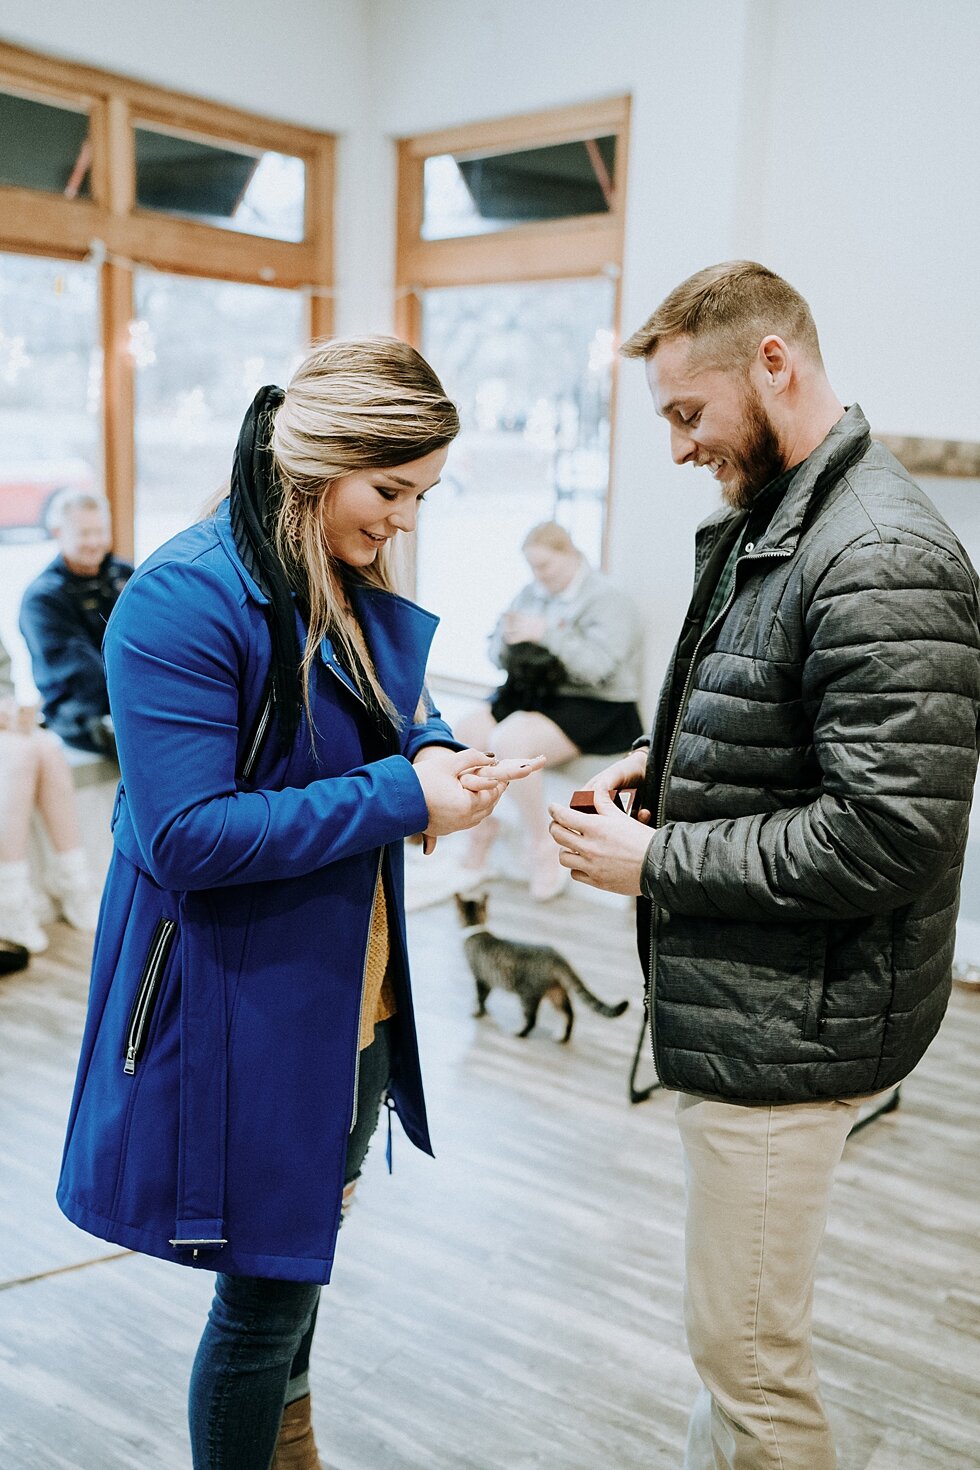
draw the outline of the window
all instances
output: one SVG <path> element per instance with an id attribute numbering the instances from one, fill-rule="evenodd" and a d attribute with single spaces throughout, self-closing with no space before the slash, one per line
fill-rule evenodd
<path id="1" fill-rule="evenodd" d="M 92 266 L 0 253 L 0 637 L 12 656 L 19 695 L 26 701 L 33 698 L 29 659 L 17 629 L 20 601 L 27 584 L 52 560 L 56 550 L 45 529 L 45 514 L 53 494 L 65 487 L 101 489 L 100 423 L 101 359 L 95 345 L 98 339 L 97 275 Z"/>
<path id="2" fill-rule="evenodd" d="M 200 221 L 216 227 L 287 241 L 301 241 L 304 236 L 305 169 L 302 159 L 270 151 L 264 152 L 211 143 L 187 135 L 137 125 L 135 129 L 136 202 L 139 207 Z"/>
<path id="3" fill-rule="evenodd" d="M 70 199 L 89 197 L 91 152 L 88 115 L 85 111 L 0 91 L 0 185 L 27 188 L 58 194 Z"/>
<path id="4" fill-rule="evenodd" d="M 492 684 L 501 676 L 485 655 L 486 638 L 497 614 L 530 576 L 519 547 L 525 532 L 537 522 L 554 519 L 567 526 L 580 550 L 596 565 L 601 561 L 604 508 L 608 481 L 610 369 L 613 350 L 614 283 L 603 278 L 431 289 L 423 297 L 422 349 L 460 409 L 462 429 L 452 448 L 443 479 L 423 509 L 417 556 L 417 596 L 423 605 L 437 607 L 442 620 L 433 646 L 433 667 L 456 678 Z"/>
<path id="5" fill-rule="evenodd" d="M 23 273 L 28 256 L 63 285 L 60 299 L 43 286 L 34 304 L 51 310 L 51 323 L 24 319 L 32 292 L 0 321 L 0 361 L 10 373 L 24 372 L 19 356 L 26 353 L 34 370 L 54 340 L 54 300 L 64 302 L 78 271 L 89 281 L 90 309 L 75 365 L 84 378 L 90 472 L 111 501 L 116 552 L 130 558 L 187 521 L 214 484 L 218 459 L 227 473 L 226 442 L 232 407 L 239 420 L 252 392 L 249 364 L 267 378 L 281 377 L 306 340 L 332 331 L 332 193 L 334 140 L 330 136 L 0 43 L 0 270 Z M 77 396 L 73 386 L 62 401 L 34 400 L 55 430 L 50 457 L 77 461 L 77 451 L 56 452 Z M 0 523 L 3 545 L 26 544 L 31 528 Z M 9 479 L 4 497 L 7 519 L 28 516 L 14 507 L 15 484 Z M 175 385 L 180 355 L 187 376 L 182 399 Z M 197 403 L 205 404 L 207 424 L 192 422 Z M 175 433 L 162 450 L 168 420 Z"/>
<path id="6" fill-rule="evenodd" d="M 259 387 L 268 382 L 285 383 L 301 353 L 305 336 L 305 302 L 298 293 L 257 286 L 142 272 L 137 277 L 132 348 L 136 372 L 136 554 L 138 560 L 201 515 L 202 506 L 229 477 L 232 453 L 245 409 Z"/>
<path id="7" fill-rule="evenodd" d="M 513 152 L 460 157 L 445 153 L 424 159 L 423 238 L 429 240 L 491 232 L 518 224 L 608 213 L 612 207 L 617 138 L 615 134 Z"/>
<path id="8" fill-rule="evenodd" d="M 424 509 L 415 541 L 416 595 L 441 617 L 430 665 L 436 679 L 487 688 L 501 677 L 486 657 L 486 640 L 500 611 L 530 575 L 519 548 L 529 527 L 548 518 L 565 525 L 592 564 L 602 564 L 609 507 L 609 474 L 629 109 L 627 98 L 521 118 L 509 118 L 401 141 L 399 158 L 398 323 L 400 334 L 420 347 L 461 408 L 462 432 L 450 452 L 442 483 Z"/>

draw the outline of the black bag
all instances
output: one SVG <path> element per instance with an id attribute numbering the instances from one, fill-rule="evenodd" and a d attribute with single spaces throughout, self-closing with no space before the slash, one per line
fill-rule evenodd
<path id="1" fill-rule="evenodd" d="M 507 678 L 494 697 L 492 707 L 494 717 L 499 721 L 515 711 L 540 711 L 555 696 L 562 685 L 568 682 L 569 676 L 561 660 L 541 644 L 526 641 L 504 646 L 502 660 Z"/>
<path id="2" fill-rule="evenodd" d="M 0 939 L 0 975 L 14 973 L 27 967 L 30 957 L 30 952 L 23 946 L 5 939 Z"/>

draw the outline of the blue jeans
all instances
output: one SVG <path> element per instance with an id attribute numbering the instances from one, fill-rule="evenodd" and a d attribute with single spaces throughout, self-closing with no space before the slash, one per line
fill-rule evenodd
<path id="1" fill-rule="evenodd" d="M 284 1405 L 308 1391 L 306 1377 L 320 1291 L 317 1284 L 218 1274 L 210 1313 L 194 1362 L 189 1389 L 189 1418 L 194 1470 L 267 1470 L 273 1457 Z M 348 1141 L 345 1184 L 359 1177 L 390 1077 L 390 1021 L 377 1026 L 373 1043 L 361 1053 L 358 1086 L 357 1121 Z"/>

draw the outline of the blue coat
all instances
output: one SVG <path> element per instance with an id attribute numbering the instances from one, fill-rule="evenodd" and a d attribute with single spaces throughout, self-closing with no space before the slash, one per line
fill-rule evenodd
<path id="1" fill-rule="evenodd" d="M 427 743 L 460 748 L 436 712 L 423 724 L 413 724 L 436 618 L 404 599 L 376 590 L 358 594 L 358 612 L 382 684 L 405 720 L 391 756 L 367 761 L 360 700 L 325 641 L 313 684 L 314 742 L 305 715 L 287 756 L 272 727 L 249 780 L 241 776 L 261 712 L 272 652 L 261 594 L 236 554 L 226 508 L 177 537 L 143 563 L 125 589 L 108 625 L 104 653 L 122 775 L 113 820 L 114 847 L 95 944 L 89 1008 L 57 1195 L 64 1214 L 92 1234 L 151 1255 L 235 1274 L 324 1282 L 329 1279 L 339 1221 L 346 1147 L 355 1097 L 360 999 L 374 889 L 380 869 L 387 885 L 398 1006 L 390 1096 L 411 1141 L 430 1154 L 406 957 L 402 839 L 426 828 L 428 810 L 410 760 Z"/>

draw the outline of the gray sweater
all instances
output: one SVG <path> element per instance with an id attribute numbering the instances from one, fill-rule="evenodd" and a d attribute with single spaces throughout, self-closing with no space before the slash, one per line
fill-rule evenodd
<path id="1" fill-rule="evenodd" d="M 520 591 L 506 611 L 543 616 L 547 627 L 541 644 L 562 661 L 570 678 L 558 692 L 610 702 L 638 701 L 640 692 L 642 638 L 638 616 L 632 602 L 607 576 L 586 566 L 580 579 L 572 585 L 571 594 L 549 594 L 536 580 Z M 489 656 L 501 668 L 505 644 L 503 630 L 504 613 L 489 639 Z"/>

